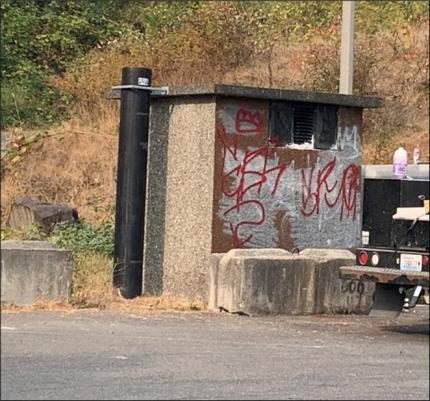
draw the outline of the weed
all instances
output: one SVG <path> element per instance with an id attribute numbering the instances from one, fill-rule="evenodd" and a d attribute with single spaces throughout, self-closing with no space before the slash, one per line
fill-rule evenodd
<path id="1" fill-rule="evenodd" d="M 114 293 L 112 282 L 113 266 L 112 258 L 102 254 L 93 252 L 74 252 L 74 267 L 72 283 L 72 288 L 71 303 L 75 306 L 82 308 L 94 307 L 101 308 L 105 308 L 112 301 Z"/>
<path id="2" fill-rule="evenodd" d="M 57 224 L 52 233 L 50 241 L 62 248 L 70 250 L 76 253 L 83 252 L 87 253 L 88 252 L 96 253 L 108 257 L 112 257 L 113 251 L 113 223 L 109 221 L 97 226 L 88 223 L 83 220 L 79 220 L 76 222 L 66 222 Z"/>
<path id="3" fill-rule="evenodd" d="M 25 226 L 25 227 L 13 229 L 7 226 L 2 225 L 1 230 L 1 241 L 8 240 L 24 240 L 43 241 L 48 240 L 49 236 L 47 232 L 45 232 L 42 228 L 35 225 Z"/>

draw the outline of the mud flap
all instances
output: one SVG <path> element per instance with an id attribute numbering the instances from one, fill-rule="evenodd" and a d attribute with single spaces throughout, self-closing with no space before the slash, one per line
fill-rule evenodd
<path id="1" fill-rule="evenodd" d="M 404 293 L 399 293 L 399 287 L 395 285 L 376 283 L 376 286 L 373 299 L 373 304 L 369 316 L 382 317 L 397 317 L 401 312 L 403 307 L 404 301 Z"/>

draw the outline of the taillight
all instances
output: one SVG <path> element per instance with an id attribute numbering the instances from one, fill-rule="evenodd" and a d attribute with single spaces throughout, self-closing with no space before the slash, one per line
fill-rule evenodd
<path id="1" fill-rule="evenodd" d="M 379 262 L 379 254 L 375 252 L 374 252 L 371 257 L 371 263 L 373 266 L 377 266 Z"/>
<path id="2" fill-rule="evenodd" d="M 429 256 L 426 255 L 422 255 L 422 266 L 428 266 L 429 264 Z"/>
<path id="3" fill-rule="evenodd" d="M 367 252 L 363 251 L 360 251 L 358 258 L 360 265 L 366 265 L 368 261 L 368 256 Z"/>

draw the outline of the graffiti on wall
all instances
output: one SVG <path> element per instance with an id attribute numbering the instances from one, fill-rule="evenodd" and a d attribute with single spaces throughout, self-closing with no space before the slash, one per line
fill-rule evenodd
<path id="1" fill-rule="evenodd" d="M 221 143 L 222 153 L 221 190 L 224 202 L 221 214 L 222 221 L 226 222 L 232 237 L 234 247 L 239 248 L 251 241 L 254 232 L 249 227 L 264 226 L 266 219 L 265 196 L 275 196 L 283 173 L 287 166 L 272 159 L 272 148 L 266 145 L 254 148 L 240 149 L 238 145 L 239 137 L 245 135 L 260 135 L 266 133 L 262 112 L 243 108 L 238 108 L 233 117 L 235 130 L 229 132 L 226 130 L 234 124 L 221 124 L 217 131 Z"/>
<path id="2" fill-rule="evenodd" d="M 260 134 L 264 133 L 263 117 L 261 111 L 252 111 L 245 108 L 240 108 L 236 113 L 235 120 L 235 124 L 236 134 L 255 134 L 260 133 Z"/>
<path id="3" fill-rule="evenodd" d="M 313 166 L 307 174 L 305 169 L 301 169 L 302 183 L 302 200 L 300 209 L 303 216 L 308 217 L 314 214 L 319 214 L 321 207 L 334 208 L 340 203 L 340 212 L 339 219 L 342 220 L 345 215 L 355 220 L 357 207 L 357 200 L 360 189 L 360 169 L 355 163 L 351 163 L 340 172 L 340 179 L 334 178 L 332 186 L 328 183 L 330 178 L 334 174 L 336 163 L 336 156 L 316 172 Z"/>
<path id="4" fill-rule="evenodd" d="M 339 132 L 339 151 L 318 151 L 318 156 L 315 161 L 302 162 L 300 168 L 296 168 L 296 161 L 286 158 L 287 148 L 277 148 L 267 141 L 267 119 L 265 107 L 251 107 L 238 102 L 226 104 L 217 111 L 217 135 L 221 150 L 221 170 L 215 179 L 219 180 L 221 192 L 217 208 L 217 216 L 223 223 L 223 231 L 232 238 L 232 247 L 279 247 L 280 227 L 289 227 L 289 235 L 294 245 L 301 248 L 308 247 L 331 246 L 344 247 L 355 243 L 359 237 L 358 224 L 346 225 L 342 222 L 346 220 L 356 221 L 360 211 L 360 169 L 359 164 L 360 148 L 356 126 L 347 127 Z M 285 225 L 278 221 L 280 214 Z"/>

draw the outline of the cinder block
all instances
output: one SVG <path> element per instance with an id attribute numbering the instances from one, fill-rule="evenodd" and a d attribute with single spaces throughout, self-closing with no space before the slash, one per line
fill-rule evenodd
<path id="1" fill-rule="evenodd" d="M 5 302 L 19 304 L 30 304 L 39 299 L 48 300 L 66 301 L 69 300 L 71 285 L 73 266 L 72 256 L 70 252 L 59 248 L 54 245 L 47 242 L 39 241 L 2 241 L 1 246 L 1 300 Z"/>

